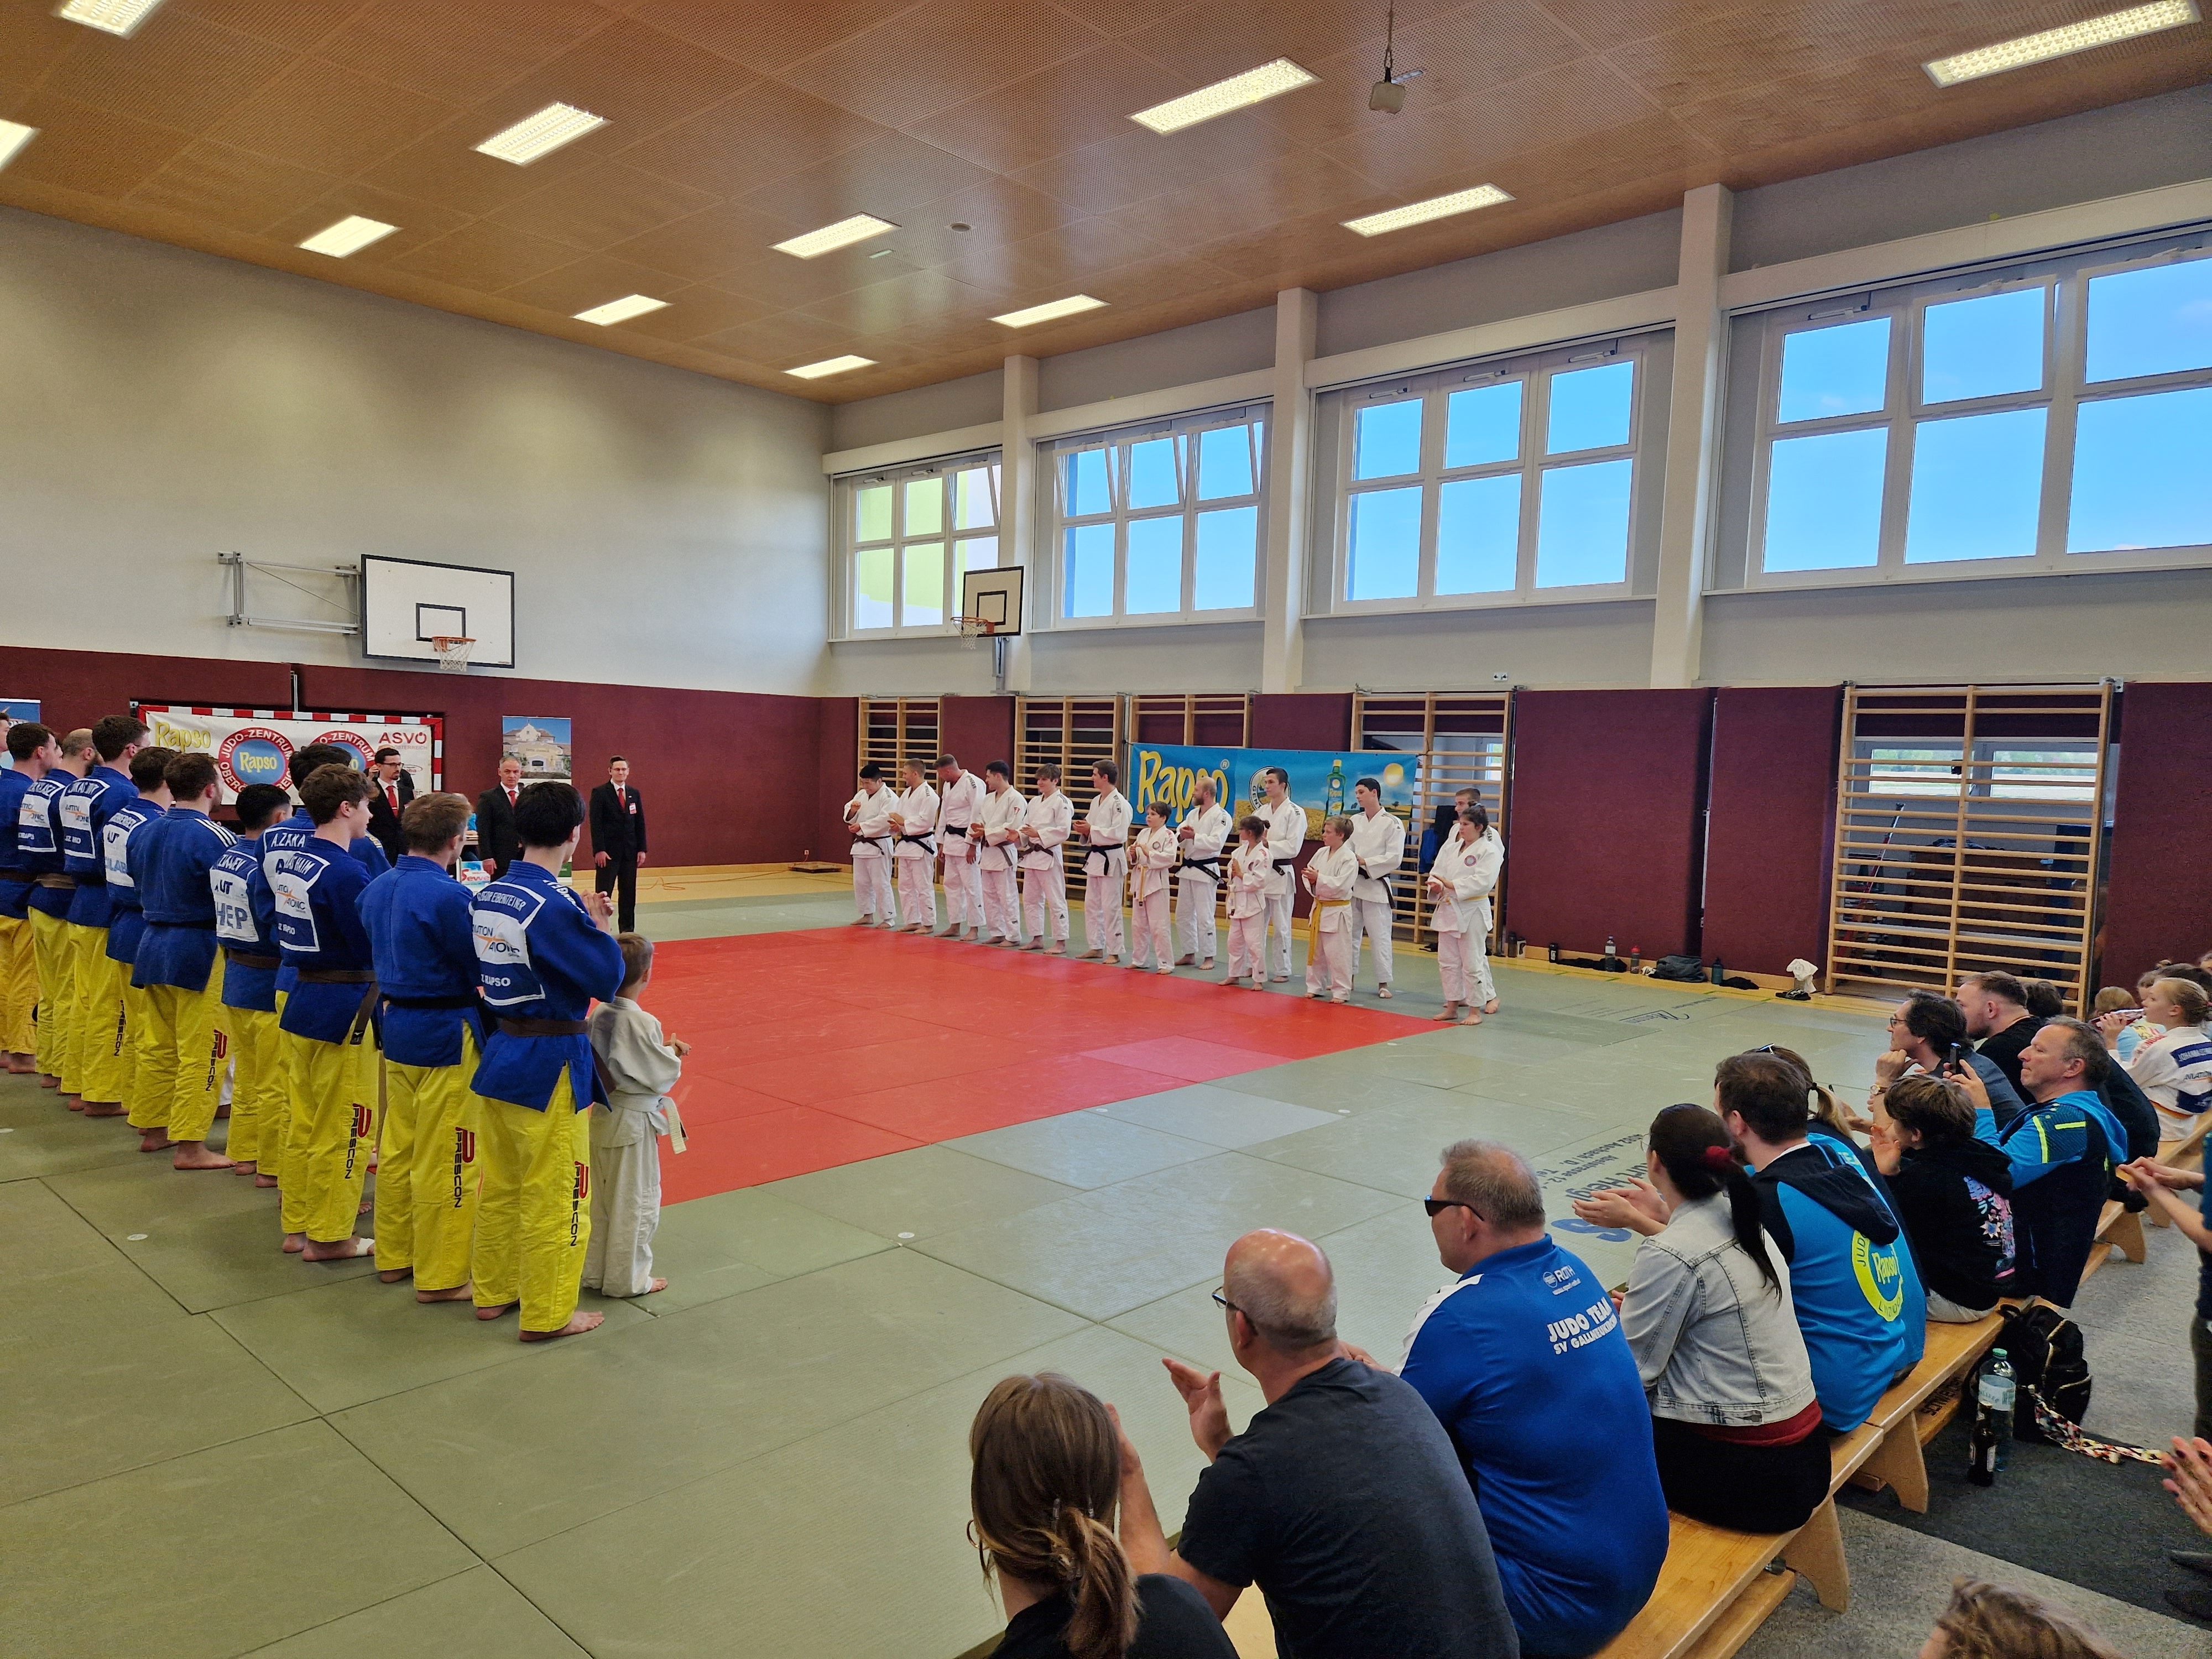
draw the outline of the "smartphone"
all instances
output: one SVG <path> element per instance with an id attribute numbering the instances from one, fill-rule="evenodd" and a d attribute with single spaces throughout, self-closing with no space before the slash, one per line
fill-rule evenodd
<path id="1" fill-rule="evenodd" d="M 1954 1042 L 1949 1045 L 1946 1059 L 1947 1069 L 1958 1070 L 1963 1064 L 1965 1054 L 1969 1051 L 1966 1044 L 1963 1042 Z"/>

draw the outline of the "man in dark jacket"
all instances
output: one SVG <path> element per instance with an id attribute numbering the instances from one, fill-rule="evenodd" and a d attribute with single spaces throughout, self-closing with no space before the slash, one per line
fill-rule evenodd
<path id="1" fill-rule="evenodd" d="M 618 929 L 623 932 L 635 931 L 636 870 L 647 861 L 647 831 L 641 796 L 629 786 L 629 766 L 624 757 L 611 757 L 608 781 L 593 789 L 590 804 L 590 830 L 596 872 L 594 890 L 602 894 L 618 890 Z"/>
<path id="2" fill-rule="evenodd" d="M 476 810 L 478 858 L 485 866 L 488 875 L 504 876 L 517 854 L 518 845 L 514 820 L 514 807 L 522 785 L 523 768 L 520 760 L 508 756 L 499 762 L 497 786 L 483 792 L 477 799 Z"/>
<path id="3" fill-rule="evenodd" d="M 384 848 L 388 859 L 396 862 L 407 850 L 400 820 L 405 806 L 415 799 L 415 786 L 396 748 L 386 747 L 376 750 L 370 770 L 374 791 L 369 799 L 368 834 Z"/>

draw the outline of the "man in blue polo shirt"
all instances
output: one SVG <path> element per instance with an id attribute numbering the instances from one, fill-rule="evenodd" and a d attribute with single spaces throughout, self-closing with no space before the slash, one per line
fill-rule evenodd
<path id="1" fill-rule="evenodd" d="M 13 1074 L 28 1074 L 37 1070 L 35 1012 L 40 994 L 40 975 L 29 916 L 37 872 L 18 841 L 18 828 L 28 792 L 60 757 L 51 730 L 37 721 L 13 722 L 6 735 L 10 767 L 0 770 L 0 1066 Z"/>
<path id="2" fill-rule="evenodd" d="M 64 869 L 76 883 L 67 921 L 76 933 L 72 1047 L 69 1073 L 88 1117 L 122 1116 L 124 1081 L 130 1069 L 121 968 L 107 953 L 112 904 L 106 883 L 105 829 L 112 814 L 139 799 L 128 769 L 149 729 L 131 715 L 109 715 L 91 727 L 97 763 L 85 777 L 68 786 L 58 805 Z"/>
<path id="3" fill-rule="evenodd" d="M 146 1027 L 136 1038 L 139 1095 L 132 1125 L 142 1132 L 141 1151 L 174 1149 L 173 1167 L 184 1171 L 228 1169 L 231 1161 L 204 1145 L 216 1115 L 228 1057 L 228 1034 L 221 1007 L 222 964 L 218 952 L 209 870 L 235 838 L 210 816 L 222 801 L 218 771 L 213 756 L 195 750 L 178 755 L 164 770 L 173 805 L 130 837 L 137 854 L 135 875 L 145 921 L 132 967 L 134 981 L 148 991 Z"/>
<path id="4" fill-rule="evenodd" d="M 165 770 L 179 752 L 165 747 L 141 746 L 131 758 L 130 771 L 137 798 L 111 812 L 102 831 L 102 854 L 111 914 L 105 951 L 120 979 L 125 1064 L 119 1079 L 120 1103 L 126 1117 L 135 1111 L 143 1117 L 138 1062 L 139 1039 L 149 1017 L 147 992 L 134 983 L 137 948 L 145 927 L 132 849 L 139 830 L 165 816 L 172 802 Z"/>
<path id="5" fill-rule="evenodd" d="M 1645 1605 L 1667 1554 L 1669 1522 L 1656 1465 L 1649 1403 L 1607 1291 L 1584 1264 L 1550 1238 L 1540 1184 L 1525 1160 L 1500 1143 L 1470 1139 L 1449 1146 L 1426 1205 L 1440 1260 L 1460 1277 L 1422 1307 L 1408 1333 L 1401 1376 L 1423 1396 L 1449 1436 L 1476 1492 L 1523 1656 L 1577 1659 L 1602 1649 Z"/>
<path id="6" fill-rule="evenodd" d="M 2021 1082 L 2033 1103 L 2007 1135 L 2002 1149 L 2013 1164 L 2013 1204 L 2020 1236 L 2019 1291 L 2063 1308 L 2070 1306 L 2087 1263 L 2114 1169 L 2129 1158 L 2128 1134 L 2098 1092 L 2112 1066 L 2108 1054 L 2094 1029 L 2075 1019 L 2045 1020 L 2018 1056 Z"/>
<path id="7" fill-rule="evenodd" d="M 39 982 L 36 1012 L 36 1059 L 43 1085 L 69 1093 L 75 1077 L 66 1077 L 74 1005 L 74 937 L 66 921 L 74 897 L 75 880 L 64 872 L 59 805 L 64 790 L 89 771 L 93 750 L 89 729 L 80 729 L 58 740 L 46 769 L 30 786 L 20 804 L 17 823 L 17 853 L 36 884 L 27 901 Z"/>

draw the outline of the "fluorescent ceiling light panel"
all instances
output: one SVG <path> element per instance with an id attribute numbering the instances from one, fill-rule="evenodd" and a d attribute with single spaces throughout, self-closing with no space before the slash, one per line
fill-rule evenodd
<path id="1" fill-rule="evenodd" d="M 667 301 L 639 294 L 633 294 L 575 314 L 575 319 L 602 325 L 611 325 L 666 307 Z"/>
<path id="2" fill-rule="evenodd" d="M 2157 0 L 2099 17 L 2033 33 L 1925 64 L 1923 67 L 1938 87 L 1949 86 L 2197 21 L 2200 15 L 2194 0 Z"/>
<path id="3" fill-rule="evenodd" d="M 875 361 L 859 356 L 847 355 L 795 368 L 785 372 L 793 377 L 811 380 L 842 373 L 864 367 L 873 366 Z"/>
<path id="4" fill-rule="evenodd" d="M 896 225 L 866 214 L 860 214 L 774 245 L 774 249 L 802 259 L 811 259 L 896 229 Z"/>
<path id="5" fill-rule="evenodd" d="M 61 18 L 118 36 L 128 37 L 160 3 L 161 0 L 70 0 L 57 11 Z"/>
<path id="6" fill-rule="evenodd" d="M 37 135 L 38 129 L 6 120 L 0 120 L 0 168 L 4 168 L 30 140 Z"/>
<path id="7" fill-rule="evenodd" d="M 1263 101 L 1318 81 L 1318 77 L 1286 58 L 1279 59 L 1134 113 L 1130 118 L 1159 134 L 1169 134 Z"/>
<path id="8" fill-rule="evenodd" d="M 1345 227 L 1364 236 L 1374 236 L 1513 200 L 1510 194 L 1489 183 L 1341 222 Z"/>
<path id="9" fill-rule="evenodd" d="M 556 102 L 490 137 L 475 148 L 480 152 L 518 165 L 526 165 L 549 153 L 607 124 L 605 118 L 565 103 Z"/>
<path id="10" fill-rule="evenodd" d="M 299 244 L 302 249 L 336 258 L 345 258 L 394 232 L 398 227 L 361 216 L 349 216 Z"/>
<path id="11" fill-rule="evenodd" d="M 1078 295 L 994 317 L 991 320 L 1010 328 L 1022 328 L 1102 307 L 1106 302 L 1085 295 Z"/>

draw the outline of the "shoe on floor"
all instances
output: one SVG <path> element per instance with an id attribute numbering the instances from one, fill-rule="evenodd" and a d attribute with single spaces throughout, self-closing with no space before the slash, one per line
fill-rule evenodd
<path id="1" fill-rule="evenodd" d="M 2167 1555 L 2170 1561 L 2191 1571 L 2212 1578 L 2212 1553 L 2170 1551 Z"/>

